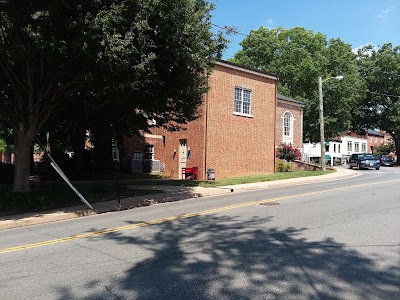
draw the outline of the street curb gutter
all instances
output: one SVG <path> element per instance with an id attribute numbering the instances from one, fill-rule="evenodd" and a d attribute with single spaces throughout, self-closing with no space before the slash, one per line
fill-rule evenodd
<path id="1" fill-rule="evenodd" d="M 154 204 L 178 201 L 195 198 L 214 196 L 231 193 L 231 189 L 215 188 L 204 188 L 210 190 L 200 191 L 195 190 L 192 192 L 188 191 L 175 194 L 170 194 L 162 193 L 129 198 L 123 198 L 120 205 L 116 204 L 116 200 L 93 203 L 94 210 L 89 209 L 82 205 L 80 206 L 70 207 L 63 210 L 56 210 L 38 213 L 29 213 L 21 215 L 11 216 L 0 218 L 0 230 L 3 230 L 27 226 L 66 220 L 81 217 L 88 216 L 110 212 L 114 212 L 152 205 Z"/>
<path id="2" fill-rule="evenodd" d="M 213 188 L 192 187 L 184 190 L 170 188 L 170 192 L 121 199 L 121 205 L 116 204 L 116 200 L 93 203 L 94 210 L 88 209 L 84 205 L 66 208 L 62 210 L 56 210 L 38 213 L 31 213 L 20 215 L 9 216 L 0 218 L 0 230 L 10 229 L 20 227 L 40 224 L 71 219 L 81 217 L 88 216 L 110 212 L 114 212 L 161 203 L 171 202 L 189 199 L 229 194 L 233 192 L 237 193 L 291 185 L 292 186 L 302 184 L 311 184 L 317 182 L 323 182 L 354 177 L 359 175 L 358 171 L 347 170 L 321 176 L 314 176 L 251 184 L 246 184 Z"/>

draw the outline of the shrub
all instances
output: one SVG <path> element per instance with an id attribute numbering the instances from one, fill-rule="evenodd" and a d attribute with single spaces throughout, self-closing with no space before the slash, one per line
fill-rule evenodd
<path id="1" fill-rule="evenodd" d="M 281 144 L 282 145 L 278 148 L 276 156 L 280 159 L 288 161 L 300 160 L 301 158 L 301 153 L 299 149 L 292 146 L 293 145 Z"/>
<path id="2" fill-rule="evenodd" d="M 281 160 L 278 160 L 276 169 L 277 169 L 278 172 L 289 172 L 291 169 L 291 164 L 288 162 L 284 160 L 280 159 Z"/>

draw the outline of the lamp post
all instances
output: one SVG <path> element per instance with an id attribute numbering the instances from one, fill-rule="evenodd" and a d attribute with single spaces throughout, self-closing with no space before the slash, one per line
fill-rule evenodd
<path id="1" fill-rule="evenodd" d="M 333 79 L 342 80 L 344 76 L 337 76 L 335 77 L 330 77 L 326 79 L 323 80 L 322 77 L 318 77 L 319 91 L 319 114 L 320 130 L 320 134 L 321 154 L 321 158 L 320 162 L 321 162 L 322 171 L 326 171 L 325 154 L 325 145 L 324 128 L 324 124 L 323 105 L 323 101 L 322 84 L 328 80 Z"/>

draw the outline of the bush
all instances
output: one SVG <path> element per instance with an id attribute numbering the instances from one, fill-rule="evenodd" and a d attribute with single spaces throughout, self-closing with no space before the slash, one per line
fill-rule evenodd
<path id="1" fill-rule="evenodd" d="M 277 171 L 280 172 L 289 172 L 291 169 L 291 164 L 288 162 L 284 160 L 280 160 L 282 159 L 278 160 L 277 165 Z"/>
<path id="2" fill-rule="evenodd" d="M 276 155 L 279 159 L 289 161 L 300 160 L 301 158 L 301 151 L 297 148 L 293 147 L 292 145 L 282 144 L 281 145 L 278 149 Z"/>

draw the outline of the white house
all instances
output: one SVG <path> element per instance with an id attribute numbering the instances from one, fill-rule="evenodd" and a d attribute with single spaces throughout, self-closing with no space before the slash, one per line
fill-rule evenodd
<path id="1" fill-rule="evenodd" d="M 325 142 L 325 156 L 327 163 L 332 166 L 346 164 L 348 158 L 351 154 L 356 153 L 367 152 L 367 139 L 365 138 L 354 136 L 341 136 L 340 138 L 329 140 Z M 321 143 L 310 143 L 303 143 L 303 160 L 309 162 L 319 162 L 321 155 Z"/>

